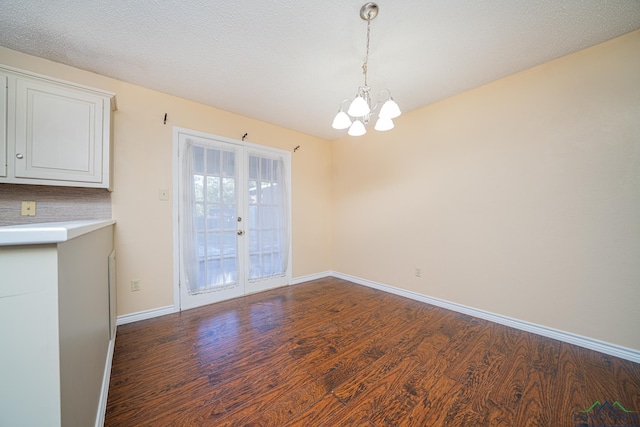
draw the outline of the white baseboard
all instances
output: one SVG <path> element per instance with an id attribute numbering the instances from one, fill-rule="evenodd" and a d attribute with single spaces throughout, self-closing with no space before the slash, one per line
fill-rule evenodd
<path id="1" fill-rule="evenodd" d="M 465 314 L 528 332 L 565 342 L 637 363 L 640 363 L 640 351 L 624 347 L 568 332 L 563 331 L 505 316 L 474 308 L 410 291 L 379 283 L 341 273 L 332 271 L 331 276 L 369 287 L 415 300 Z"/>
<path id="2" fill-rule="evenodd" d="M 103 376 L 102 386 L 99 401 L 98 409 L 96 417 L 95 427 L 103 427 L 105 419 L 110 379 L 115 343 L 115 335 L 114 339 L 110 340 L 107 355 Z"/>
<path id="3" fill-rule="evenodd" d="M 324 278 L 329 277 L 333 275 L 333 272 L 329 271 L 319 273 L 293 278 L 290 284 L 293 285 L 299 284 L 301 283 L 310 281 Z"/>
<path id="4" fill-rule="evenodd" d="M 117 325 L 122 325 L 138 321 L 175 313 L 176 311 L 175 307 L 172 304 L 171 306 L 167 306 L 138 312 L 120 316 L 117 317 Z"/>

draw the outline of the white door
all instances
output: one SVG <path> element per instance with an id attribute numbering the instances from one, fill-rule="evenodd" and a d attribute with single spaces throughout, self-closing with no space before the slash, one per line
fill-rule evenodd
<path id="1" fill-rule="evenodd" d="M 290 153 L 184 129 L 174 128 L 174 145 L 176 149 L 176 203 L 178 240 L 177 251 L 177 293 L 181 310 L 232 298 L 288 284 L 291 278 L 290 233 Z"/>

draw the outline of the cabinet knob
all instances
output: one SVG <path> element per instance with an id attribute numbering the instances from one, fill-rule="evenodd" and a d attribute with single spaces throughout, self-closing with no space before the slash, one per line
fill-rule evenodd
<path id="1" fill-rule="evenodd" d="M 24 157 L 22 153 L 17 153 L 16 156 L 17 159 L 23 159 L 23 157 Z"/>

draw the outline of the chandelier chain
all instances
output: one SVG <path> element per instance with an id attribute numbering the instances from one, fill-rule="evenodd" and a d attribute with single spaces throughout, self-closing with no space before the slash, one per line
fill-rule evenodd
<path id="1" fill-rule="evenodd" d="M 367 30 L 366 51 L 365 62 L 364 62 L 362 67 L 364 76 L 364 87 L 368 87 L 368 80 L 367 78 L 369 53 L 370 39 L 370 26 L 371 20 L 370 16 L 367 20 Z"/>

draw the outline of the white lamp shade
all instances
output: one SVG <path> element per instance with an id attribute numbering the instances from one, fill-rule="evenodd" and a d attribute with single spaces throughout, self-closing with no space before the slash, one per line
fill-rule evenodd
<path id="1" fill-rule="evenodd" d="M 392 98 L 388 99 L 382 106 L 378 115 L 380 118 L 391 119 L 395 118 L 401 115 L 401 111 L 400 111 L 399 107 Z"/>
<path id="2" fill-rule="evenodd" d="M 348 114 L 353 117 L 363 117 L 370 113 L 370 108 L 366 101 L 362 96 L 357 96 L 351 103 L 348 110 Z"/>
<path id="3" fill-rule="evenodd" d="M 348 134 L 352 136 L 360 136 L 365 134 L 366 133 L 366 129 L 363 123 L 359 120 L 355 120 L 349 129 Z"/>
<path id="4" fill-rule="evenodd" d="M 349 117 L 344 111 L 340 110 L 336 115 L 333 121 L 332 126 L 334 129 L 339 129 L 339 130 L 348 128 L 350 127 L 352 123 L 350 118 Z"/>
<path id="5" fill-rule="evenodd" d="M 392 120 L 392 119 L 387 118 L 379 117 L 377 121 L 375 126 L 375 130 L 380 131 L 386 131 L 394 128 L 394 124 Z"/>

